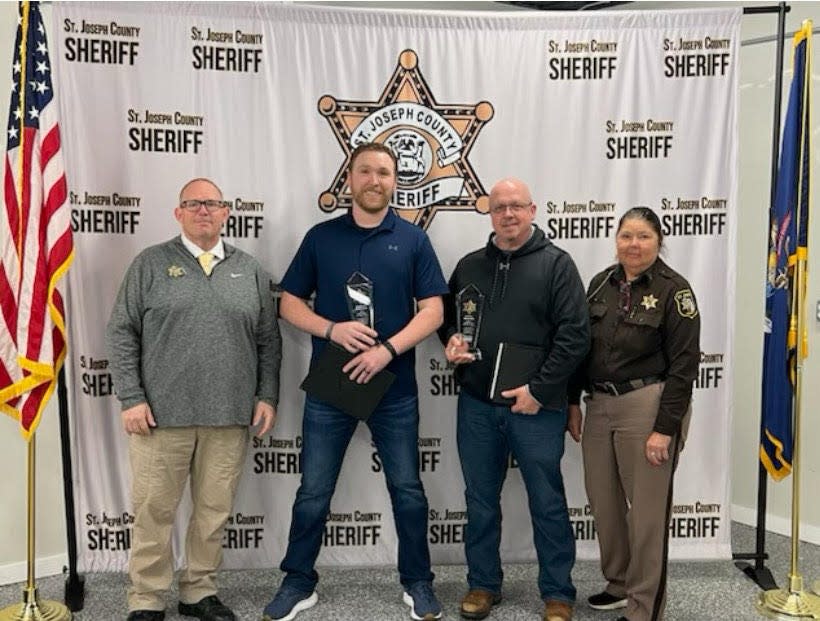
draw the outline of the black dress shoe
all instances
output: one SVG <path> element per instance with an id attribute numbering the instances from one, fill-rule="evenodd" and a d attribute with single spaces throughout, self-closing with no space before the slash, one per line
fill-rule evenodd
<path id="1" fill-rule="evenodd" d="M 236 617 L 232 611 L 220 601 L 216 595 L 206 597 L 194 604 L 186 604 L 179 601 L 178 612 L 182 615 L 196 617 L 203 621 L 236 621 Z"/>
<path id="2" fill-rule="evenodd" d="M 145 610 L 136 610 L 130 612 L 127 617 L 127 621 L 164 621 L 165 617 L 165 611 Z"/>
<path id="3" fill-rule="evenodd" d="M 597 610 L 612 610 L 622 608 L 626 608 L 628 604 L 628 600 L 626 596 L 621 597 L 615 596 L 605 591 L 591 596 L 587 600 L 590 607 Z"/>

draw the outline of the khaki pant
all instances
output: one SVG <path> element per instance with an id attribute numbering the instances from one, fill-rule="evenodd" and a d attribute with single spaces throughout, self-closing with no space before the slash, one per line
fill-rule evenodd
<path id="1" fill-rule="evenodd" d="M 664 384 L 657 383 L 620 396 L 597 392 L 586 398 L 586 414 L 582 442 L 586 490 L 596 524 L 600 550 L 602 572 L 608 583 L 606 591 L 616 597 L 628 597 L 628 605 L 624 614 L 630 621 L 657 621 L 663 618 L 665 604 L 668 551 L 668 528 L 672 499 L 674 470 L 687 433 L 690 411 L 684 418 L 680 437 L 673 437 L 669 447 L 670 459 L 657 467 L 650 464 L 645 457 L 646 440 L 652 432 Z"/>
<path id="2" fill-rule="evenodd" d="M 131 585 L 128 591 L 128 609 L 165 610 L 165 596 L 173 580 L 173 559 L 170 538 L 176 511 L 189 475 L 191 482 L 192 512 L 188 526 L 185 546 L 186 566 L 181 572 L 179 580 L 180 601 L 193 604 L 205 597 L 216 593 L 215 575 L 222 558 L 223 527 L 231 511 L 235 492 L 244 463 L 248 444 L 248 428 L 241 426 L 225 427 L 191 427 L 155 429 L 148 435 L 131 435 L 129 442 L 134 520 L 129 570 Z"/>

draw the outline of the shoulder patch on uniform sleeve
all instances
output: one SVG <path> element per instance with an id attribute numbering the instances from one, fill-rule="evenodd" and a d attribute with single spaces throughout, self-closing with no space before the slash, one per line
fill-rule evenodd
<path id="1" fill-rule="evenodd" d="M 683 289 L 676 292 L 674 296 L 678 313 L 683 317 L 691 319 L 697 317 L 698 311 L 694 295 L 690 289 Z"/>

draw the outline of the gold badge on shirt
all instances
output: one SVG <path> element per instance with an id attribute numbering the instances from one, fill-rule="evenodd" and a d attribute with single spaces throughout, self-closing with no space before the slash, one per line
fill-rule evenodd
<path id="1" fill-rule="evenodd" d="M 655 309 L 657 308 L 657 304 L 659 300 L 654 295 L 650 293 L 650 294 L 643 297 L 641 304 L 646 310 Z"/>
<path id="2" fill-rule="evenodd" d="M 180 277 L 185 275 L 185 271 L 183 267 L 173 265 L 169 266 L 167 272 L 169 277 L 176 278 Z"/>

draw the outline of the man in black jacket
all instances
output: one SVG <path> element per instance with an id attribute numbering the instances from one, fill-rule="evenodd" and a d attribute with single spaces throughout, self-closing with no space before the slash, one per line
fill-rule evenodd
<path id="1" fill-rule="evenodd" d="M 576 594 L 570 575 L 575 559 L 575 543 L 569 520 L 560 463 L 564 450 L 564 432 L 568 429 L 576 442 L 580 436 L 580 420 L 567 421 L 566 382 L 589 349 L 589 329 L 583 284 L 570 255 L 553 245 L 533 222 L 536 210 L 527 185 L 515 178 L 502 179 L 492 189 L 489 198 L 493 230 L 486 247 L 466 255 L 459 262 L 449 282 L 450 294 L 445 303 L 445 321 L 439 333 L 448 361 L 454 363 L 461 388 L 458 403 L 457 442 L 465 484 L 468 520 L 465 539 L 469 591 L 460 604 L 462 617 L 482 620 L 501 599 L 502 573 L 499 549 L 501 533 L 500 496 L 510 452 L 518 462 L 528 495 L 539 568 L 538 586 L 545 605 L 544 621 L 569 621 Z M 543 348 L 544 362 L 528 381 L 501 394 L 512 402 L 506 406 L 492 401 L 490 395 L 496 355 L 501 342 Z M 480 326 L 473 344 L 459 332 L 458 313 L 456 306 L 459 292 L 472 285 L 482 293 Z M 472 306 L 476 301 L 464 298 L 460 302 Z"/>

